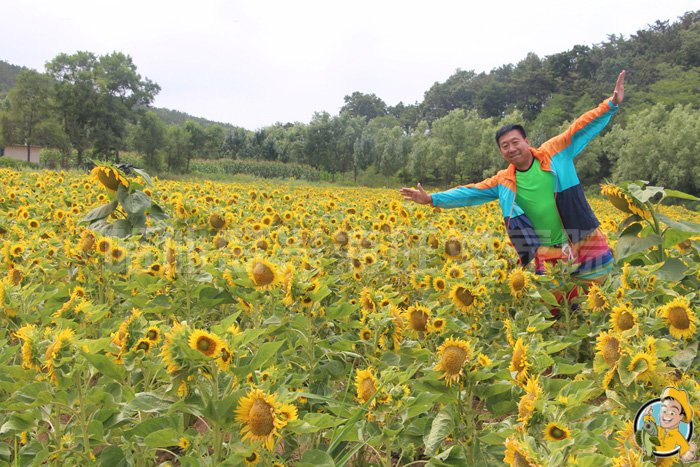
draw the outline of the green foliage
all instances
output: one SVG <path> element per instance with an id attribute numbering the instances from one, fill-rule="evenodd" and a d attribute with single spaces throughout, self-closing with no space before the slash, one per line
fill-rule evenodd
<path id="1" fill-rule="evenodd" d="M 209 160 L 195 159 L 191 161 L 191 172 L 194 174 L 245 174 L 263 178 L 294 179 L 313 181 L 320 181 L 320 173 L 318 170 L 308 166 L 296 164 L 286 164 L 278 162 L 243 160 L 232 160 L 228 159 L 215 161 Z"/>

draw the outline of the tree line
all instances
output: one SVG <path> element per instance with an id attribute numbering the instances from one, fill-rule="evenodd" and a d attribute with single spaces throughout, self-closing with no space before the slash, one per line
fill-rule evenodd
<path id="1" fill-rule="evenodd" d="M 90 157 L 118 160 L 120 151 L 135 151 L 142 155 L 144 165 L 155 170 L 190 171 L 191 159 L 244 159 L 305 164 L 330 174 L 350 174 L 356 182 L 359 173 L 371 167 L 387 179 L 444 186 L 479 181 L 505 165 L 492 138 L 497 128 L 506 123 L 523 123 L 534 146 L 563 130 L 572 120 L 610 95 L 619 71 L 628 70 L 626 101 L 605 133 L 591 143 L 576 164 L 584 184 L 598 183 L 604 178 L 620 179 L 641 178 L 696 194 L 700 193 L 700 116 L 700 11 L 688 12 L 674 23 L 658 21 L 628 38 L 611 34 L 604 43 L 588 46 L 582 45 L 542 58 L 532 52 L 516 64 L 506 64 L 487 73 L 458 70 L 444 82 L 436 82 L 425 94 L 422 102 L 389 106 L 377 95 L 355 92 L 346 97 L 338 115 L 317 111 L 308 123 L 280 123 L 255 130 L 188 119 L 184 124 L 165 124 L 163 112 L 149 107 L 160 87 L 137 73 L 130 57 L 116 52 L 101 58 L 84 51 L 71 56 L 62 54 L 47 64 L 45 74 L 23 69 L 0 109 L 0 137 L 4 142 L 46 144 L 67 151 L 75 149 L 79 165 L 88 150 Z"/>

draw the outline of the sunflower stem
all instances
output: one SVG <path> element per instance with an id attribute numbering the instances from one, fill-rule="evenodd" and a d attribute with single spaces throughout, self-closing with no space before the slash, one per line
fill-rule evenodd
<path id="1" fill-rule="evenodd" d="M 214 465 L 218 464 L 220 457 L 222 445 L 221 435 L 219 427 L 217 422 L 212 421 L 212 429 L 214 432 Z M 219 378 L 218 367 L 215 362 L 211 364 L 212 370 L 212 397 L 214 405 L 218 401 L 219 397 L 219 393 L 218 389 L 219 385 Z"/>
<path id="2" fill-rule="evenodd" d="M 86 412 L 85 401 L 83 395 L 83 390 L 79 373 L 74 378 L 74 382 L 76 386 L 78 395 L 78 402 L 80 409 L 78 414 L 79 416 L 83 440 L 85 454 L 90 458 L 89 433 L 87 422 L 87 417 Z"/>

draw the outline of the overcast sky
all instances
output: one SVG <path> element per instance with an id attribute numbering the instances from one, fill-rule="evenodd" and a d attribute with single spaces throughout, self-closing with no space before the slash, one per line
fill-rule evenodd
<path id="1" fill-rule="evenodd" d="M 252 130 L 279 122 L 309 122 L 315 111 L 326 111 L 335 116 L 344 102 L 344 97 L 356 91 L 375 94 L 389 105 L 417 103 L 436 81 L 444 82 L 456 69 L 486 72 L 508 63 L 516 63 L 532 51 L 542 57 L 571 49 L 575 44 L 593 45 L 606 41 L 610 33 L 628 37 L 658 20 L 676 21 L 683 13 L 699 9 L 698 0 L 587 0 L 574 3 L 551 0 L 450 1 L 318 0 L 260 0 L 238 1 L 122 0 L 116 3 L 99 0 L 33 0 L 27 2 L 0 0 L 0 60 L 45 72 L 44 65 L 60 53 L 89 51 L 101 56 L 117 50 L 131 56 L 140 74 L 162 86 L 153 106 L 179 110 L 195 116 L 240 126 Z"/>

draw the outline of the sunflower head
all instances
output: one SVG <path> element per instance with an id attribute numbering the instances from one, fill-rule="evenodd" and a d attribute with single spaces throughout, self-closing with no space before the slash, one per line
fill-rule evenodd
<path id="1" fill-rule="evenodd" d="M 191 333 L 188 342 L 190 348 L 197 350 L 208 357 L 214 357 L 218 356 L 223 345 L 222 339 L 212 333 L 201 330 L 196 330 Z"/>
<path id="2" fill-rule="evenodd" d="M 445 243 L 444 252 L 445 250 L 445 255 L 449 258 L 457 258 L 461 256 L 462 247 L 461 243 L 459 239 L 454 236 L 449 238 Z"/>
<path id="3" fill-rule="evenodd" d="M 128 189 L 129 182 L 124 173 L 118 168 L 108 165 L 100 165 L 93 168 L 91 172 L 91 176 L 111 192 L 116 192 L 120 185 L 124 185 Z"/>
<path id="4" fill-rule="evenodd" d="M 466 311 L 473 305 L 476 297 L 474 293 L 465 286 L 463 285 L 454 285 L 450 293 L 450 296 L 454 304 L 461 310 Z"/>
<path id="5" fill-rule="evenodd" d="M 610 318 L 612 327 L 616 332 L 621 333 L 632 329 L 637 323 L 637 314 L 629 308 L 629 305 L 625 304 L 621 304 L 621 305 L 613 307 L 612 313 Z"/>
<path id="6" fill-rule="evenodd" d="M 669 333 L 674 337 L 680 339 L 689 339 L 694 336 L 697 328 L 697 318 L 694 311 L 690 307 L 686 297 L 680 296 L 663 306 L 658 312 L 663 318 L 664 322 L 669 328 Z"/>
<path id="7" fill-rule="evenodd" d="M 282 427 L 283 423 L 279 418 L 280 403 L 276 401 L 277 394 L 269 395 L 259 389 L 254 389 L 245 396 L 241 397 L 236 412 L 236 420 L 242 423 L 241 433 L 244 434 L 242 440 L 250 442 L 252 444 L 259 440 L 263 440 L 263 445 L 271 452 L 274 448 L 274 437 L 278 434 L 277 429 Z"/>
<path id="8" fill-rule="evenodd" d="M 374 395 L 378 388 L 377 383 L 377 378 L 374 376 L 372 367 L 361 371 L 358 367 L 356 371 L 356 379 L 355 383 L 357 392 L 357 399 L 364 404 Z M 376 400 L 373 399 L 370 404 L 370 408 L 374 408 Z"/>
<path id="9" fill-rule="evenodd" d="M 516 297 L 522 295 L 524 291 L 528 285 L 528 278 L 525 272 L 520 268 L 519 268 L 512 271 L 508 279 L 509 287 L 512 295 Z"/>
<path id="10" fill-rule="evenodd" d="M 559 424 L 555 422 L 550 422 L 543 431 L 543 434 L 546 440 L 551 441 L 559 441 L 564 440 L 571 437 L 571 434 L 568 428 L 564 425 Z"/>
<path id="11" fill-rule="evenodd" d="M 531 365 L 528 361 L 528 357 L 527 353 L 528 347 L 524 345 L 522 337 L 519 337 L 515 345 L 509 369 L 514 378 L 518 383 L 523 384 L 526 380 L 528 376 L 528 369 Z"/>
<path id="12" fill-rule="evenodd" d="M 262 289 L 266 289 L 271 288 L 278 283 L 280 279 L 278 271 L 276 266 L 264 259 L 257 257 L 249 263 L 247 271 L 249 276 L 257 288 Z"/>
<path id="13" fill-rule="evenodd" d="M 437 371 L 443 371 L 441 378 L 445 379 L 448 386 L 457 381 L 462 374 L 463 368 L 472 354 L 471 348 L 468 342 L 461 339 L 449 338 L 438 348 L 438 353 L 440 360 L 438 364 L 433 368 Z"/>
<path id="14" fill-rule="evenodd" d="M 423 333 L 429 332 L 430 328 L 430 310 L 426 307 L 416 304 L 406 309 L 405 316 L 409 328 L 416 332 Z"/>
<path id="15" fill-rule="evenodd" d="M 619 360 L 622 354 L 621 343 L 617 336 L 611 332 L 607 331 L 608 332 L 601 332 L 597 340 L 596 349 L 603 358 L 608 366 L 613 367 Z"/>

